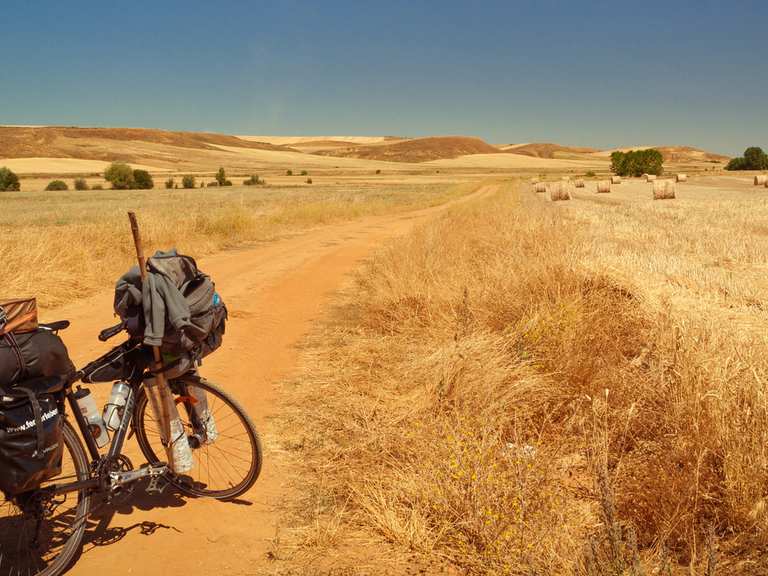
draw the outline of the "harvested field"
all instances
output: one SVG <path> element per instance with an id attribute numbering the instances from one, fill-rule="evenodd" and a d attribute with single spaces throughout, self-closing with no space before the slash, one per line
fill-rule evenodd
<path id="1" fill-rule="evenodd" d="M 391 545 L 394 555 L 438 564 L 447 561 L 465 573 L 605 574 L 594 567 L 615 566 L 618 573 L 654 573 L 670 561 L 673 573 L 704 573 L 716 549 L 718 574 L 752 575 L 768 569 L 762 550 L 768 540 L 763 501 L 768 467 L 764 448 L 768 430 L 761 385 L 768 377 L 768 349 L 759 329 L 764 323 L 768 237 L 760 225 L 767 205 L 749 194 L 749 185 L 715 178 L 692 182 L 677 203 L 655 203 L 637 193 L 648 184 L 628 182 L 608 201 L 591 195 L 552 205 L 535 195 L 504 189 L 496 198 L 457 209 L 392 246 L 365 269 L 341 300 L 332 320 L 316 330 L 304 355 L 304 370 L 294 381 L 290 414 L 283 421 L 285 445 L 305 471 L 297 485 L 313 497 L 295 507 L 288 565 L 307 573 L 333 555 L 338 569 L 354 569 L 338 552 L 353 547 Z M 394 561 L 383 558 L 378 567 L 385 574 Z"/>

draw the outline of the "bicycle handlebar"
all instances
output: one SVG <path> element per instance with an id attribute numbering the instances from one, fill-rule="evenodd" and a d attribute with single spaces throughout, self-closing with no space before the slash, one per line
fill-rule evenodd
<path id="1" fill-rule="evenodd" d="M 108 340 L 121 332 L 125 327 L 125 323 L 126 322 L 122 321 L 114 326 L 105 329 L 101 331 L 98 337 L 100 341 L 104 342 Z"/>

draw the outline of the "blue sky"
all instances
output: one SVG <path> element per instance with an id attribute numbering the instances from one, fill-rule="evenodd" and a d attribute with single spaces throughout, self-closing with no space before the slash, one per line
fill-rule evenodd
<path id="1" fill-rule="evenodd" d="M 740 152 L 750 144 L 768 146 L 768 28 L 768 2 L 734 1 L 476 1 L 430 0 L 344 1 L 132 0 L 124 2 L 41 0 L 2 0 L 0 58 L 4 80 L 0 98 L 0 123 L 151 127 L 246 134 L 393 135 L 471 134 L 495 143 L 545 141 L 604 147 L 638 144 L 691 144 L 726 153 Z"/>

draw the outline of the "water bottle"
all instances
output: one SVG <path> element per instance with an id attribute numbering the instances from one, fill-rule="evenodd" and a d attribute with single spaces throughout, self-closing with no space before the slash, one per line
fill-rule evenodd
<path id="1" fill-rule="evenodd" d="M 190 471 L 194 464 L 192 452 L 184 425 L 180 418 L 177 416 L 170 421 L 170 433 L 172 440 L 173 466 L 173 472 L 180 474 Z"/>
<path id="2" fill-rule="evenodd" d="M 94 399 L 89 389 L 78 387 L 73 396 L 79 409 L 85 418 L 90 433 L 93 437 L 98 447 L 101 448 L 105 446 L 109 443 L 109 435 L 102 416 L 97 407 Z"/>
<path id="3" fill-rule="evenodd" d="M 119 381 L 113 384 L 111 394 L 108 401 L 105 405 L 103 413 L 103 419 L 108 429 L 114 431 L 118 429 L 122 420 L 125 406 L 128 396 L 131 387 L 126 382 Z"/>

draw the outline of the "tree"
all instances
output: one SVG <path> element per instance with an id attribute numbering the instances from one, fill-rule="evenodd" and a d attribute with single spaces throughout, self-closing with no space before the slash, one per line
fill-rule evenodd
<path id="1" fill-rule="evenodd" d="M 74 186 L 75 190 L 83 191 L 84 190 L 88 190 L 89 188 L 87 182 L 84 178 L 78 178 L 74 180 Z"/>
<path id="2" fill-rule="evenodd" d="M 104 179 L 111 183 L 113 189 L 131 189 L 134 185 L 134 172 L 128 164 L 119 162 L 114 162 L 105 170 Z"/>
<path id="3" fill-rule="evenodd" d="M 59 191 L 68 190 L 68 185 L 62 180 L 53 180 L 46 186 L 45 191 Z"/>
<path id="4" fill-rule="evenodd" d="M 175 183 L 173 177 L 169 178 L 165 181 L 165 188 L 168 189 L 173 189 Z"/>
<path id="5" fill-rule="evenodd" d="M 226 176 L 225 169 L 222 167 L 220 167 L 215 177 L 216 181 L 218 182 L 219 186 L 225 186 L 227 181 Z"/>
<path id="6" fill-rule="evenodd" d="M 615 151 L 611 155 L 611 170 L 616 174 L 622 176 L 640 176 L 644 174 L 649 174 L 660 175 L 663 170 L 663 156 L 657 149 L 633 150 L 626 152 Z"/>
<path id="7" fill-rule="evenodd" d="M 743 156 L 748 170 L 761 170 L 768 169 L 768 157 L 760 147 L 748 147 L 745 151 Z"/>
<path id="8" fill-rule="evenodd" d="M 148 172 L 144 170 L 136 169 L 133 173 L 134 188 L 139 189 L 151 189 L 155 186 L 152 178 Z"/>
<path id="9" fill-rule="evenodd" d="M 731 171 L 748 170 L 746 161 L 744 157 L 733 157 L 728 163 L 724 169 Z"/>
<path id="10" fill-rule="evenodd" d="M 195 188 L 195 177 L 191 175 L 185 175 L 182 179 L 182 184 L 183 188 L 188 189 Z"/>
<path id="11" fill-rule="evenodd" d="M 20 184 L 18 176 L 8 168 L 2 167 L 0 170 L 0 191 L 20 191 Z"/>

